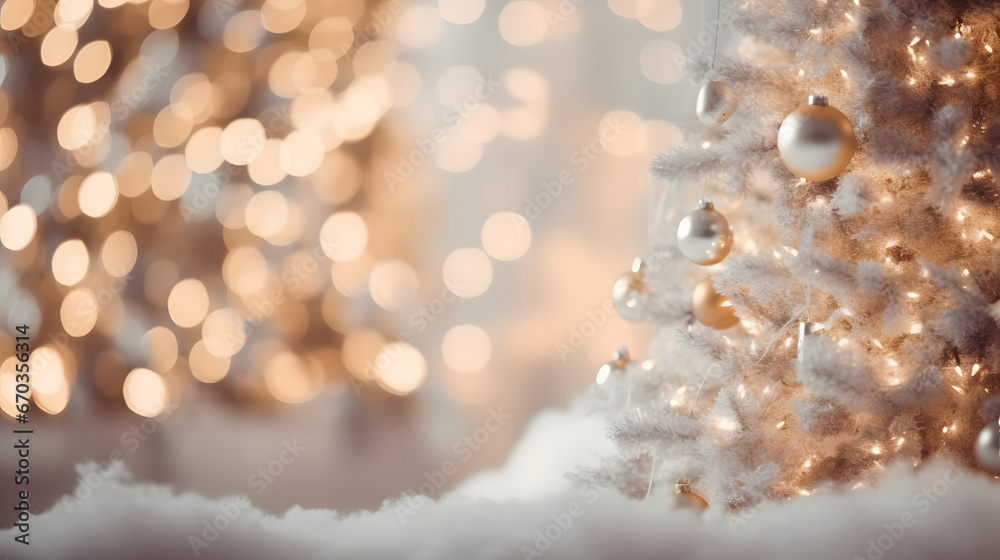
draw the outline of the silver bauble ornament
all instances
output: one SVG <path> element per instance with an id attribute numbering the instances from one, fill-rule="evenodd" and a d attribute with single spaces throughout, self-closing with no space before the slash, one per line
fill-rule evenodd
<path id="1" fill-rule="evenodd" d="M 704 84 L 699 91 L 696 104 L 696 115 L 701 122 L 708 126 L 720 126 L 732 116 L 739 105 L 739 101 L 729 86 L 725 82 L 711 81 Z"/>
<path id="2" fill-rule="evenodd" d="M 596 384 L 602 384 L 606 382 L 612 372 L 619 371 L 624 371 L 631 361 L 630 355 L 626 347 L 623 345 L 617 348 L 614 354 L 614 358 L 610 361 L 602 365 L 598 372 L 596 380 Z"/>
<path id="3" fill-rule="evenodd" d="M 856 139 L 853 126 L 843 113 L 829 105 L 825 97 L 814 95 L 809 97 L 808 104 L 800 106 L 783 121 L 778 131 L 777 146 L 782 162 L 791 173 L 811 181 L 823 181 L 834 178 L 844 171 L 849 164 L 856 150 Z"/>
<path id="4" fill-rule="evenodd" d="M 1000 424 L 994 422 L 986 425 L 980 432 L 976 441 L 975 452 L 976 459 L 980 468 L 991 475 L 1000 476 Z"/>
<path id="5" fill-rule="evenodd" d="M 712 265 L 721 262 L 730 252 L 733 242 L 733 234 L 731 226 L 723 214 L 715 210 L 710 198 L 706 197 L 701 200 L 699 208 L 687 214 L 679 223 L 677 233 L 678 248 L 686 258 L 699 265 Z"/>
<path id="6" fill-rule="evenodd" d="M 640 258 L 635 258 L 631 271 L 623 275 L 615 282 L 612 292 L 612 303 L 619 316 L 630 322 L 640 322 L 645 320 L 648 309 L 651 292 L 645 282 L 646 270 L 645 266 Z"/>

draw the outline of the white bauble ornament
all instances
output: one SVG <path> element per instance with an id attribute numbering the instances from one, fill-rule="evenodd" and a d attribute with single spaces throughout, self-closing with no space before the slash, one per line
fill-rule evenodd
<path id="1" fill-rule="evenodd" d="M 708 126 L 720 126 L 731 117 L 739 105 L 739 101 L 729 86 L 725 82 L 711 81 L 704 84 L 699 92 L 696 104 L 696 115 L 701 122 Z"/>
<path id="2" fill-rule="evenodd" d="M 986 425 L 980 432 L 976 441 L 975 450 L 975 457 L 980 468 L 991 475 L 1000 476 L 1000 425 L 994 422 Z"/>
<path id="3" fill-rule="evenodd" d="M 707 266 L 719 263 L 726 257 L 732 248 L 733 240 L 732 228 L 724 215 L 717 211 L 709 198 L 705 197 L 701 202 L 699 208 L 686 215 L 679 223 L 677 232 L 678 248 L 683 255 L 694 263 Z"/>
<path id="4" fill-rule="evenodd" d="M 602 365 L 598 372 L 596 380 L 596 384 L 602 384 L 606 382 L 612 372 L 619 371 L 624 371 L 631 361 L 630 355 L 626 347 L 623 345 L 617 348 L 614 354 L 614 358 L 610 361 Z"/>
<path id="5" fill-rule="evenodd" d="M 651 296 L 651 292 L 645 282 L 646 269 L 641 259 L 636 257 L 631 271 L 623 275 L 615 282 L 612 292 L 612 303 L 619 316 L 630 322 L 640 322 L 646 319 Z"/>
<path id="6" fill-rule="evenodd" d="M 823 181 L 834 178 L 846 169 L 856 150 L 856 139 L 853 126 L 843 113 L 829 105 L 825 97 L 814 95 L 809 97 L 808 104 L 800 106 L 782 121 L 778 133 L 777 146 L 782 162 L 791 173 L 811 181 Z"/>

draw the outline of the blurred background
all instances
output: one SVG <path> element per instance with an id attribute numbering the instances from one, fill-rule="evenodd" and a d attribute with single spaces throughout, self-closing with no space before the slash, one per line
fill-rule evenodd
<path id="1" fill-rule="evenodd" d="M 161 482 L 212 497 L 248 492 L 256 505 L 276 513 L 296 504 L 350 511 L 413 492 L 438 496 L 473 473 L 502 464 L 535 412 L 567 405 L 591 385 L 598 368 L 623 343 L 641 360 L 646 356 L 647 330 L 616 317 L 611 306 L 611 285 L 645 249 L 649 160 L 680 141 L 692 119 L 696 85 L 685 78 L 683 56 L 702 57 L 714 38 L 703 31 L 718 7 L 689 0 L 444 0 L 432 1 L 294 0 L 7 0 L 0 9 L 0 215 L 0 363 L 0 407 L 7 427 L 16 426 L 16 326 L 30 326 L 31 402 L 33 509 L 43 511 L 76 486 L 76 463 L 124 461 L 137 480 Z M 260 467 L 272 468 L 265 492 L 249 492 Z M 289 445 L 302 449 L 293 463 L 274 466 Z M 449 460 L 455 466 L 428 487 L 429 475 Z M 2 453 L 0 471 L 14 470 L 14 454 Z M 13 499 L 14 485 L 3 483 L 0 500 Z"/>

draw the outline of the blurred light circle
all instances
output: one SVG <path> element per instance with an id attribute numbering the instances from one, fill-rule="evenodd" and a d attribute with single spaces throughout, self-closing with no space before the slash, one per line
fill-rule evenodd
<path id="1" fill-rule="evenodd" d="M 403 261 L 394 259 L 380 262 L 372 268 L 368 280 L 369 292 L 376 304 L 388 311 L 397 311 L 413 301 L 417 296 L 419 281 L 416 273 L 410 265 Z"/>
<path id="2" fill-rule="evenodd" d="M 122 277 L 128 274 L 133 268 L 136 262 L 138 254 L 137 245 L 134 237 L 129 231 L 121 230 L 109 235 L 102 246 L 101 257 L 102 264 L 106 272 L 113 277 Z"/>
<path id="3" fill-rule="evenodd" d="M 85 178 L 80 186 L 78 197 L 78 203 L 81 210 L 85 215 L 96 218 L 105 216 L 111 210 L 118 198 L 117 180 L 111 173 L 104 171 L 99 171 L 91 174 Z"/>
<path id="4" fill-rule="evenodd" d="M 445 284 L 450 291 L 459 297 L 470 298 L 478 296 L 486 292 L 491 284 L 493 272 L 491 263 L 488 256 L 483 251 L 473 248 L 462 248 L 454 251 L 446 258 L 443 267 L 443 277 Z"/>
<path id="5" fill-rule="evenodd" d="M 492 347 L 489 335 L 480 327 L 473 325 L 459 325 L 452 328 L 446 333 L 442 342 L 442 352 L 445 363 L 454 370 L 461 373 L 472 373 L 483 370 L 488 364 L 491 358 Z"/>
<path id="6" fill-rule="evenodd" d="M 200 341 L 207 353 L 218 358 L 229 358 L 239 352 L 244 347 L 247 336 L 243 320 L 237 312 L 230 308 L 221 308 L 211 312 L 205 319 L 202 326 L 202 341 Z"/>
<path id="7" fill-rule="evenodd" d="M 223 278 L 229 288 L 238 295 L 245 296 L 253 295 L 263 289 L 267 282 L 269 271 L 267 261 L 256 248 L 249 246 L 242 246 L 234 249 L 229 252 L 223 262 Z"/>
<path id="8" fill-rule="evenodd" d="M 317 132 L 300 130 L 291 133 L 282 141 L 279 152 L 279 159 L 282 169 L 289 175 L 296 177 L 305 177 L 316 171 L 322 162 L 325 155 L 324 145 L 321 136 Z"/>
<path id="9" fill-rule="evenodd" d="M 530 248 L 532 237 L 530 225 L 526 219 L 519 214 L 511 212 L 499 212 L 490 216 L 483 225 L 481 236 L 484 249 L 493 258 L 503 261 L 511 261 L 522 257 Z"/>
<path id="10" fill-rule="evenodd" d="M 245 212 L 246 225 L 250 232 L 262 238 L 267 238 L 281 232 L 289 218 L 289 206 L 287 200 L 280 192 L 273 190 L 266 190 L 257 193 L 247 201 Z"/>
<path id="11" fill-rule="evenodd" d="M 398 395 L 405 395 L 411 393 L 421 386 L 427 377 L 427 363 L 422 354 L 415 348 L 407 343 L 393 342 L 385 346 L 376 358 L 377 380 L 380 386 L 388 392 Z"/>
<path id="12" fill-rule="evenodd" d="M 231 361 L 229 357 L 219 357 L 212 354 L 206 348 L 205 342 L 200 340 L 193 345 L 189 355 L 188 364 L 194 378 L 204 383 L 215 383 L 221 380 L 227 375 Z"/>
<path id="13" fill-rule="evenodd" d="M 159 199 L 165 201 L 172 201 L 181 197 L 187 190 L 190 184 L 192 175 L 184 155 L 179 153 L 173 153 L 162 157 L 153 167 L 150 177 L 150 181 L 153 194 Z"/>
<path id="14" fill-rule="evenodd" d="M 70 292 L 63 300 L 60 310 L 60 318 L 64 329 L 67 334 L 74 337 L 82 337 L 89 333 L 96 324 L 100 308 L 96 297 L 91 291 L 83 288 L 77 288 Z"/>
<path id="15" fill-rule="evenodd" d="M 178 356 L 178 344 L 175 334 L 169 329 L 162 326 L 151 328 L 144 336 L 144 342 L 148 351 L 148 366 L 155 371 L 161 372 L 165 372 L 172 368 L 176 361 Z"/>
<path id="16" fill-rule="evenodd" d="M 682 16 L 682 8 L 679 0 L 636 0 L 635 15 L 642 25 L 654 31 L 667 31 L 676 28 L 680 23 Z"/>
<path id="17" fill-rule="evenodd" d="M 104 75 L 110 65 L 112 57 L 112 50 L 107 40 L 98 40 L 87 44 L 78 51 L 73 65 L 74 77 L 81 83 L 91 83 L 96 81 Z"/>
<path id="18" fill-rule="evenodd" d="M 207 290 L 200 280 L 193 278 L 179 281 L 171 291 L 167 303 L 168 313 L 175 324 L 186 329 L 200 324 L 205 317 L 209 307 L 209 298 Z"/>
<path id="19" fill-rule="evenodd" d="M 64 242 L 57 247 L 53 254 L 52 261 L 52 271 L 54 279 L 61 284 L 71 286 L 80 282 L 85 276 L 89 267 L 89 255 L 86 247 L 82 240 L 72 239 Z"/>
<path id="20" fill-rule="evenodd" d="M 341 262 L 350 261 L 361 255 L 367 245 L 368 239 L 368 231 L 364 220 L 355 212 L 346 211 L 333 214 L 324 222 L 320 232 L 320 241 L 323 252 L 334 261 Z"/>
<path id="21" fill-rule="evenodd" d="M 37 229 L 36 215 L 30 206 L 22 203 L 11 208 L 0 217 L 0 241 L 8 250 L 17 251 L 23 249 L 30 243 Z"/>
<path id="22" fill-rule="evenodd" d="M 266 138 L 266 132 L 260 121 L 250 118 L 242 118 L 231 121 L 224 129 L 220 137 L 220 151 L 225 160 L 235 165 L 246 165 L 255 160 L 263 149 Z"/>
<path id="23" fill-rule="evenodd" d="M 498 22 L 500 33 L 504 40 L 513 45 L 525 47 L 537 44 L 545 38 L 549 25 L 545 8 L 539 2 L 532 0 L 514 0 L 507 3 L 500 12 Z"/>
<path id="24" fill-rule="evenodd" d="M 653 39 L 644 46 L 639 55 L 640 65 L 643 75 L 650 80 L 659 84 L 670 84 L 681 80 L 685 74 L 685 56 L 680 46 L 675 42 L 664 39 Z"/>
<path id="25" fill-rule="evenodd" d="M 60 387 L 66 384 L 65 366 L 62 358 L 57 350 L 51 346 L 45 345 L 32 350 L 30 362 L 30 382 L 31 388 L 38 393 L 53 394 L 59 391 Z"/>
<path id="26" fill-rule="evenodd" d="M 444 20 L 454 24 L 466 24 L 474 22 L 481 16 L 485 9 L 486 4 L 486 0 L 438 0 L 438 9 L 441 15 Z"/>
<path id="27" fill-rule="evenodd" d="M 202 128 L 194 132 L 187 141 L 184 154 L 185 160 L 191 171 L 202 174 L 210 173 L 220 167 L 224 161 L 221 151 L 221 139 L 222 131 L 220 127 L 211 126 Z"/>
<path id="28" fill-rule="evenodd" d="M 359 329 L 348 332 L 345 336 L 342 343 L 342 360 L 346 369 L 353 375 L 360 379 L 370 381 L 375 379 L 378 373 L 375 364 L 377 358 L 386 341 L 384 337 L 377 331 L 370 329 Z"/>
<path id="29" fill-rule="evenodd" d="M 291 352 L 286 351 L 277 354 L 268 361 L 264 370 L 265 383 L 268 390 L 275 398 L 283 402 L 292 404 L 306 402 L 317 395 L 322 385 L 322 372 L 312 364 L 307 364 L 302 358 Z"/>
<path id="30" fill-rule="evenodd" d="M 436 43 L 440 37 L 443 29 L 441 14 L 434 6 L 427 4 L 411 4 L 400 16 L 396 31 L 398 40 L 404 47 L 415 48 L 428 47 Z"/>
<path id="31" fill-rule="evenodd" d="M 166 408 L 167 400 L 167 387 L 162 377 L 158 374 L 146 368 L 135 368 L 126 376 L 123 387 L 123 396 L 128 408 L 139 415 L 150 418 L 157 416 Z"/>

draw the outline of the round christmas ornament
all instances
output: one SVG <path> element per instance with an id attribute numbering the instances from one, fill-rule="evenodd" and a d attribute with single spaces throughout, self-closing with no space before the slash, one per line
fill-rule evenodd
<path id="1" fill-rule="evenodd" d="M 975 449 L 975 456 L 980 468 L 991 475 L 1000 476 L 1000 424 L 996 423 L 988 423 L 980 432 L 977 439 Z"/>
<path id="2" fill-rule="evenodd" d="M 614 358 L 610 361 L 601 366 L 597 374 L 596 383 L 601 384 L 605 383 L 611 374 L 614 371 L 623 372 L 631 361 L 630 355 L 626 347 L 623 345 L 617 348 L 614 354 Z"/>
<path id="3" fill-rule="evenodd" d="M 701 122 L 708 126 L 720 126 L 731 117 L 739 105 L 739 101 L 729 86 L 725 82 L 711 81 L 704 84 L 699 91 L 696 104 L 696 115 Z"/>
<path id="4" fill-rule="evenodd" d="M 684 256 L 693 262 L 700 265 L 712 265 L 721 262 L 730 252 L 733 242 L 733 234 L 731 226 L 725 216 L 714 209 L 714 204 L 706 197 L 701 200 L 699 208 L 687 214 L 679 223 L 677 232 L 678 248 Z"/>
<path id="5" fill-rule="evenodd" d="M 674 492 L 686 500 L 688 504 L 699 510 L 705 510 L 709 505 L 707 501 L 699 495 L 693 492 L 688 477 L 682 476 L 675 485 Z"/>
<path id="6" fill-rule="evenodd" d="M 810 181 L 823 181 L 834 178 L 846 169 L 856 150 L 856 139 L 853 125 L 841 111 L 829 106 L 826 98 L 818 95 L 811 95 L 806 105 L 801 105 L 786 118 L 779 127 L 777 146 L 782 162 L 789 171 Z"/>
<path id="7" fill-rule="evenodd" d="M 739 322 L 732 305 L 726 296 L 717 293 L 714 288 L 711 277 L 708 277 L 696 284 L 692 293 L 692 312 L 695 318 L 704 325 L 721 330 L 734 326 Z"/>
<path id="8" fill-rule="evenodd" d="M 645 282 L 646 268 L 640 257 L 634 260 L 631 271 L 623 275 L 615 282 L 612 292 L 612 303 L 619 316 L 630 322 L 639 322 L 645 320 L 651 292 Z"/>

